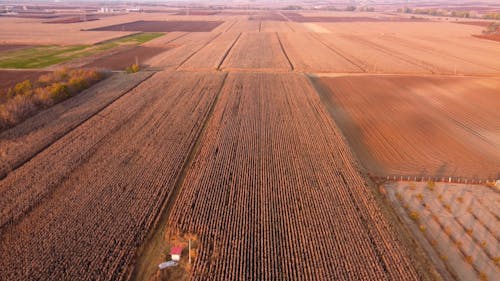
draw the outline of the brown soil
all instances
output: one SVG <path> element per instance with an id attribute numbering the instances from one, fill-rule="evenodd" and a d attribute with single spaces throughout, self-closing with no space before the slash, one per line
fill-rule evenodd
<path id="1" fill-rule="evenodd" d="M 500 33 L 495 33 L 493 34 L 487 34 L 477 35 L 473 35 L 474 37 L 484 39 L 495 41 L 500 41 Z"/>
<path id="2" fill-rule="evenodd" d="M 92 31 L 131 31 L 154 32 L 171 32 L 175 31 L 192 32 L 209 32 L 224 22 L 222 21 L 145 21 L 141 20 L 139 21 L 131 22 L 96 28 L 89 30 Z"/>
<path id="3" fill-rule="evenodd" d="M 153 57 L 158 54 L 168 50 L 168 48 L 154 47 L 137 46 L 127 50 L 101 58 L 84 66 L 85 67 L 95 68 L 99 69 L 122 70 L 134 63 L 138 60 L 139 64 L 146 67 L 145 61 Z"/>
<path id="4" fill-rule="evenodd" d="M 356 77 L 322 78 L 318 81 L 324 101 L 361 161 L 368 171 L 378 176 L 397 175 L 416 175 L 444 177 L 457 176 L 455 177 L 492 179 L 500 176 L 500 158 L 498 128 L 500 117 L 497 110 L 500 105 L 500 79 L 490 78 L 431 77 L 395 76 L 364 76 Z"/>
<path id="5" fill-rule="evenodd" d="M 472 25 L 477 26 L 486 27 L 492 24 L 494 22 L 484 21 L 458 21 L 453 23 L 461 24 Z"/>
<path id="6" fill-rule="evenodd" d="M 0 52 L 3 51 L 8 51 L 22 48 L 29 47 L 29 45 L 25 45 L 9 44 L 0 44 Z"/>
<path id="7" fill-rule="evenodd" d="M 8 90 L 10 88 L 16 85 L 16 84 L 25 80 L 28 80 L 32 81 L 37 80 L 39 76 L 48 72 L 42 71 L 16 71 L 0 70 L 0 101 L 2 101 L 4 95 Z"/>
<path id="8" fill-rule="evenodd" d="M 281 47 L 277 33 L 243 33 L 229 53 L 221 66 L 222 69 L 257 70 L 267 70 L 272 69 L 278 71 L 288 71 L 292 69 L 286 55 Z"/>

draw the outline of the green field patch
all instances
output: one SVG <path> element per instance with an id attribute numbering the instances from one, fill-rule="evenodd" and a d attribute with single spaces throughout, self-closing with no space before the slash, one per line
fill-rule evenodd
<path id="1" fill-rule="evenodd" d="M 42 68 L 68 61 L 78 58 L 85 57 L 125 45 L 139 45 L 148 41 L 164 35 L 164 33 L 139 33 L 91 45 L 59 46 L 58 45 L 42 46 L 37 46 L 15 50 L 0 52 L 0 68 L 20 68 L 24 69 L 33 68 Z"/>

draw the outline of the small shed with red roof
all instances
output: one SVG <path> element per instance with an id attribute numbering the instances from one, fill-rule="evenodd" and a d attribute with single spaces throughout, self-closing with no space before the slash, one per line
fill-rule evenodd
<path id="1" fill-rule="evenodd" d="M 176 247 L 172 247 L 170 251 L 171 259 L 174 261 L 179 261 L 182 251 L 182 247 L 178 246 Z"/>

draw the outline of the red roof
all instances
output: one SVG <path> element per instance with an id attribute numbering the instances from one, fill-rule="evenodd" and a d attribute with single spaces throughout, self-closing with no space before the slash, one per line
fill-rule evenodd
<path id="1" fill-rule="evenodd" d="M 170 254 L 173 255 L 181 255 L 182 251 L 182 247 L 174 247 L 172 248 L 171 249 Z"/>

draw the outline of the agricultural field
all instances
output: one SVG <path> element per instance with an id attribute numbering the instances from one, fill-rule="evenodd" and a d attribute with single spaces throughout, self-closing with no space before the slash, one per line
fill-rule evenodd
<path id="1" fill-rule="evenodd" d="M 496 179 L 500 172 L 500 142 L 499 133 L 500 115 L 497 109 L 500 105 L 500 78 L 444 77 L 420 76 L 374 76 L 321 77 L 313 78 L 321 93 L 322 98 L 360 160 L 369 172 L 378 176 L 397 175 L 414 176 L 479 178 L 484 179 Z"/>
<path id="2" fill-rule="evenodd" d="M 499 264 L 500 230 L 498 222 L 500 214 L 498 207 L 500 196 L 498 192 L 491 187 L 459 184 L 424 182 L 401 182 L 384 185 L 391 201 L 409 223 L 414 231 L 433 252 L 436 263 L 441 263 L 451 269 L 452 278 L 458 280 L 495 280 L 500 274 Z"/>
<path id="3" fill-rule="evenodd" d="M 174 31 L 187 32 L 208 32 L 212 30 L 222 23 L 221 21 L 137 21 L 133 22 L 125 23 L 109 26 L 101 27 L 89 30 L 94 31 L 130 31 L 153 32 L 170 32 Z"/>
<path id="4" fill-rule="evenodd" d="M 197 151 L 183 181 L 168 223 L 169 231 L 198 234 L 201 248 L 192 270 L 191 280 L 249 280 L 253 279 L 274 280 L 300 277 L 305 280 L 326 280 L 333 279 L 356 280 L 394 279 L 403 280 L 418 280 L 419 276 L 408 256 L 408 251 L 393 233 L 389 224 L 382 220 L 374 197 L 356 170 L 356 164 L 341 136 L 304 76 L 293 74 L 255 74 L 236 73 L 229 74 Z M 371 266 L 360 269 L 362 263 Z M 315 257 L 303 260 L 305 256 Z M 323 248 L 320 252 L 312 249 Z M 397 263 L 398 267 L 388 266 Z"/>
<path id="5" fill-rule="evenodd" d="M 500 41 L 481 39 L 497 35 L 484 31 L 496 27 L 495 19 L 481 19 L 484 14 L 495 17 L 496 5 L 475 4 L 469 18 L 401 13 L 402 4 L 376 0 L 355 8 L 345 1 L 257 1 L 213 3 L 141 2 L 141 6 L 116 2 L 76 4 L 49 3 L 0 5 L 0 122 L 4 116 L 25 116 L 0 129 L 0 280 L 312 280 L 496 280 L 499 275 L 499 238 L 500 125 Z M 96 73 L 99 79 L 85 80 L 75 74 Z M 458 14 L 464 6 L 455 5 Z"/>
<path id="6" fill-rule="evenodd" d="M 163 36 L 163 33 L 138 33 L 133 35 L 127 36 L 93 45 L 85 45 L 63 46 L 58 45 L 40 46 L 36 46 L 10 50 L 0 52 L 0 68 L 42 68 L 69 61 L 79 58 L 91 56 L 100 53 L 122 46 L 138 45 L 158 37 Z"/>
<path id="7" fill-rule="evenodd" d="M 242 34 L 221 66 L 222 69 L 233 70 L 263 70 L 286 71 L 291 69 L 291 65 L 278 37 L 277 33 L 246 33 Z"/>
<path id="8" fill-rule="evenodd" d="M 2 255 L 0 266 L 2 276 L 9 280 L 30 279 L 123 279 L 128 276 L 136 249 L 142 242 L 162 207 L 164 200 L 169 197 L 177 177 L 199 133 L 224 76 L 193 73 L 172 73 L 166 72 L 156 74 L 122 98 L 98 113 L 35 156 L 27 163 L 9 174 L 0 184 L 0 203 L 3 207 L 0 214 L 1 239 L 0 244 Z M 47 165 L 42 163 L 57 163 L 57 166 Z"/>

